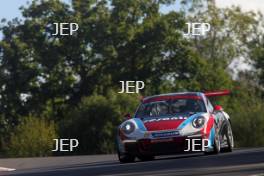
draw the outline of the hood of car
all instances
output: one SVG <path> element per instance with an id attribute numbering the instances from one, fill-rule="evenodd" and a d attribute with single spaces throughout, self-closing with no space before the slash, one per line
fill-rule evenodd
<path id="1" fill-rule="evenodd" d="M 163 117 L 153 117 L 143 118 L 142 120 L 144 124 L 145 128 L 146 126 L 147 131 L 153 131 L 166 130 L 170 130 L 177 129 L 180 124 L 192 115 L 190 114 L 183 114 L 179 115 Z"/>

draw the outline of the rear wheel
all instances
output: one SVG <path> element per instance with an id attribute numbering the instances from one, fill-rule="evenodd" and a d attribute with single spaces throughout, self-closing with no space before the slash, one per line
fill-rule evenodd
<path id="1" fill-rule="evenodd" d="M 129 154 L 125 154 L 127 153 L 121 154 L 118 150 L 118 158 L 121 163 L 128 163 L 136 161 L 135 160 L 135 156 Z"/>

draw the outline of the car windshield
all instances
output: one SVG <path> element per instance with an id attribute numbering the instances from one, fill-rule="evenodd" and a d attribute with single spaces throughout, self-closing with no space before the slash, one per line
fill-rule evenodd
<path id="1" fill-rule="evenodd" d="M 141 104 L 136 114 L 137 117 L 154 117 L 161 116 L 172 115 L 180 113 L 191 113 L 202 112 L 206 112 L 206 109 L 204 104 L 202 100 L 198 99 L 174 99 L 172 100 L 158 101 L 147 103 L 145 103 Z"/>

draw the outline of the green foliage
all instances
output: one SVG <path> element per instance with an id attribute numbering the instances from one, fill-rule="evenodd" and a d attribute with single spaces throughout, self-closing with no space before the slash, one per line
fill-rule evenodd
<path id="1" fill-rule="evenodd" d="M 215 66 L 214 66 L 201 58 L 194 56 L 192 60 L 188 61 L 186 57 L 184 61 L 185 62 L 178 64 L 182 67 L 181 68 L 179 72 L 182 76 L 178 76 L 175 80 L 176 86 L 177 90 L 185 89 L 191 91 L 201 91 L 229 89 L 232 87 L 232 82 L 230 77 L 221 67 Z"/>
<path id="2" fill-rule="evenodd" d="M 254 65 L 256 69 L 255 72 L 255 78 L 257 78 L 256 82 L 263 87 L 264 85 L 264 42 L 262 39 L 260 42 L 259 40 L 258 46 L 253 48 L 252 57 L 253 59 L 254 57 Z"/>
<path id="3" fill-rule="evenodd" d="M 115 150 L 115 138 L 117 127 L 123 119 L 124 115 L 127 113 L 132 113 L 134 112 L 139 101 L 137 96 L 133 95 L 118 94 L 110 91 L 106 96 L 97 95 L 93 95 L 88 97 L 84 97 L 77 107 L 72 110 L 68 114 L 68 118 L 60 123 L 61 128 L 63 132 L 62 136 L 66 138 L 74 138 L 78 139 L 80 144 L 78 148 L 75 152 L 79 154 L 107 153 L 113 153 Z"/>
<path id="4" fill-rule="evenodd" d="M 264 137 L 263 139 L 264 131 L 264 120 L 263 109 L 264 105 L 263 101 L 260 97 L 258 92 L 254 89 L 243 86 L 240 85 L 240 89 L 235 91 L 230 98 L 226 106 L 226 110 L 230 116 L 236 144 L 236 146 L 241 147 L 249 147 L 264 146 Z"/>
<path id="5" fill-rule="evenodd" d="M 204 6 L 208 1 L 198 0 L 182 0 L 189 11 L 179 12 L 160 13 L 160 6 L 171 4 L 175 0 L 105 0 L 97 1 L 73 0 L 70 6 L 58 0 L 35 0 L 27 7 L 22 8 L 23 20 L 15 19 L 1 25 L 0 29 L 3 34 L 3 38 L 0 42 L 0 152 L 6 151 L 13 156 L 38 156 L 50 154 L 51 143 L 50 139 L 56 136 L 54 126 L 59 124 L 59 138 L 79 138 L 80 146 L 74 154 L 111 153 L 114 149 L 114 138 L 117 126 L 122 120 L 123 115 L 128 112 L 133 113 L 138 103 L 138 95 L 125 95 L 116 93 L 120 87 L 119 81 L 136 80 L 144 81 L 146 86 L 141 95 L 149 95 L 186 90 L 193 91 L 232 89 L 238 85 L 242 87 L 240 91 L 234 90 L 235 94 L 230 98 L 220 99 L 220 101 L 233 120 L 234 131 L 238 146 L 263 145 L 261 137 L 263 133 L 263 116 L 259 115 L 263 106 L 264 65 L 263 38 L 263 27 L 259 26 L 259 22 L 263 20 L 260 15 L 250 12 L 242 12 L 240 8 L 235 7 L 220 9 L 209 3 L 207 10 Z M 239 57 L 249 58 L 253 61 L 256 69 L 252 72 L 238 75 L 237 81 L 231 80 L 229 64 Z M 186 22 L 206 22 L 211 24 L 212 30 L 208 35 L 191 38 L 182 36 Z M 53 22 L 74 22 L 79 24 L 79 29 L 73 36 L 53 36 L 54 29 Z M 250 133 L 251 128 L 256 128 L 256 132 Z M 43 141 L 43 145 L 38 140 L 39 135 Z M 255 91 L 247 89 L 251 86 Z M 46 120 L 37 118 L 43 116 Z M 37 114 L 36 117 L 28 114 Z M 47 121 L 54 121 L 54 124 Z"/>
<path id="6" fill-rule="evenodd" d="M 211 24 L 211 31 L 204 37 L 195 37 L 189 39 L 200 57 L 208 61 L 211 66 L 201 67 L 206 69 L 199 69 L 200 78 L 187 81 L 183 87 L 189 86 L 191 88 L 196 88 L 199 90 L 232 89 L 232 96 L 228 98 L 213 99 L 213 103 L 222 105 L 231 118 L 236 144 L 237 147 L 260 146 L 264 146 L 263 134 L 264 136 L 263 95 L 263 72 L 264 65 L 263 38 L 263 19 L 261 14 L 257 14 L 253 12 L 242 12 L 239 7 L 224 8 L 220 9 L 213 4 L 209 3 L 207 9 L 204 7 L 190 9 L 190 15 L 187 19 L 193 22 L 206 22 Z M 232 81 L 226 70 L 230 71 L 229 64 L 239 57 L 243 58 L 248 62 L 250 57 L 256 67 L 247 72 L 237 74 L 237 81 Z M 199 7 L 196 3 L 194 6 Z"/>
<path id="7" fill-rule="evenodd" d="M 190 38 L 192 44 L 195 49 L 201 57 L 208 60 L 212 64 L 226 69 L 233 60 L 243 56 L 246 60 L 248 56 L 248 44 L 254 41 L 256 30 L 261 22 L 260 16 L 253 12 L 242 12 L 241 8 L 233 6 L 229 8 L 218 8 L 213 4 L 209 3 L 207 8 L 204 7 L 200 8 L 196 8 L 194 12 L 192 12 L 190 16 L 187 16 L 187 20 L 191 22 L 205 22 L 210 24 L 211 26 L 210 32 L 204 37 L 196 37 Z M 201 1 L 204 3 L 206 1 Z"/>
<path id="8" fill-rule="evenodd" d="M 29 116 L 25 118 L 24 118 L 20 124 L 15 128 L 13 133 L 11 134 L 10 141 L 7 152 L 9 156 L 23 157 L 42 156 L 47 156 L 52 154 L 53 144 L 53 139 L 57 137 L 57 135 L 55 129 L 55 124 L 44 119 L 38 118 L 34 116 Z"/>

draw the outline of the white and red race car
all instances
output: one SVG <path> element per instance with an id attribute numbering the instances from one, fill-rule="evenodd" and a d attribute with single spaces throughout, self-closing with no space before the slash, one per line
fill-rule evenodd
<path id="1" fill-rule="evenodd" d="M 197 92 L 190 92 L 163 94 L 144 98 L 137 110 L 133 118 L 127 116 L 127 119 L 118 127 L 117 144 L 117 149 L 118 157 L 120 162 L 134 162 L 136 157 L 142 160 L 152 160 L 156 155 L 171 154 L 189 152 L 202 151 L 205 153 L 218 153 L 221 151 L 232 151 L 234 144 L 233 136 L 231 126 L 230 118 L 228 114 L 224 112 L 221 106 L 217 105 L 213 107 L 208 97 L 225 95 L 229 94 L 229 91 L 219 91 L 217 92 L 209 92 L 205 93 Z"/>

